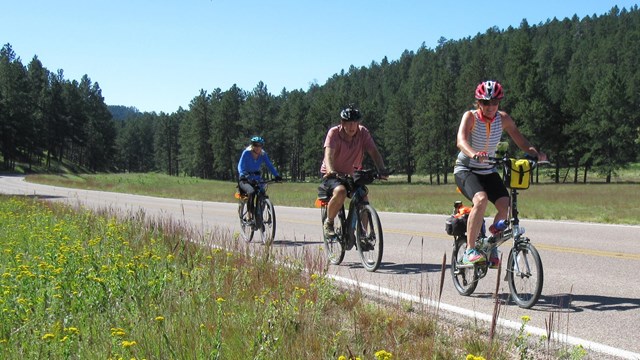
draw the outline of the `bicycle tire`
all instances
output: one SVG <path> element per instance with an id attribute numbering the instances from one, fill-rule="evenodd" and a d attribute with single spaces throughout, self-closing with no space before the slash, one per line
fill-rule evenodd
<path id="1" fill-rule="evenodd" d="M 510 252 L 507 264 L 506 273 L 512 299 L 519 307 L 528 309 L 536 304 L 541 294 L 544 280 L 542 262 L 539 254 L 536 248 L 527 241 L 514 246 Z"/>
<path id="2" fill-rule="evenodd" d="M 262 219 L 260 229 L 262 243 L 266 245 L 271 245 L 275 237 L 276 227 L 276 219 L 275 210 L 273 204 L 270 199 L 266 198 L 261 201 L 262 211 Z"/>
<path id="3" fill-rule="evenodd" d="M 465 236 L 459 236 L 455 237 L 451 260 L 451 273 L 453 282 L 456 289 L 460 295 L 467 296 L 471 295 L 475 290 L 478 283 L 478 275 L 475 266 L 463 265 L 463 258 L 466 247 L 467 240 Z"/>
<path id="4" fill-rule="evenodd" d="M 247 216 L 248 212 L 248 201 L 241 201 L 239 204 L 239 209 L 238 209 L 241 231 L 241 237 L 247 242 L 251 242 L 253 238 L 254 233 L 254 229 L 249 221 L 245 220 Z"/>
<path id="5" fill-rule="evenodd" d="M 359 254 L 364 268 L 370 272 L 375 272 L 380 266 L 383 254 L 383 237 L 382 226 L 376 211 L 371 205 L 367 204 L 360 208 L 357 214 L 356 245 Z"/>
<path id="6" fill-rule="evenodd" d="M 327 238 L 324 234 L 324 227 L 323 229 L 323 241 L 326 254 L 329 263 L 335 265 L 339 265 L 343 260 L 345 256 L 345 247 L 342 235 L 345 221 L 344 209 L 341 209 L 337 217 L 337 221 L 334 221 L 334 228 L 336 235 L 335 237 Z M 324 226 L 324 222 L 327 217 L 327 208 L 325 204 L 321 208 L 321 224 Z"/>

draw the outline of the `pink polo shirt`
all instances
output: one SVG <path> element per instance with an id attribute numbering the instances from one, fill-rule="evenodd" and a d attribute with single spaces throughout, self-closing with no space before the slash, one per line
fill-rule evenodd
<path id="1" fill-rule="evenodd" d="M 341 125 L 333 126 L 328 132 L 324 144 L 324 148 L 328 147 L 333 149 L 334 158 L 333 163 L 334 171 L 343 174 L 353 174 L 354 170 L 361 168 L 365 152 L 371 152 L 376 146 L 374 141 L 370 133 L 366 127 L 359 125 L 358 130 L 350 142 L 343 139 L 340 135 Z M 326 168 L 324 160 L 321 167 L 321 173 L 326 173 Z"/>

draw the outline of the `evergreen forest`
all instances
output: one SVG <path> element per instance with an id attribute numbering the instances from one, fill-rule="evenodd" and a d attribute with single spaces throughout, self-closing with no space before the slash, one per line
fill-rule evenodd
<path id="1" fill-rule="evenodd" d="M 512 116 L 522 131 L 535 146 L 548 154 L 555 167 L 552 177 L 555 182 L 586 182 L 591 173 L 601 174 L 608 183 L 617 171 L 639 161 L 640 146 L 640 12 L 637 6 L 630 9 L 612 8 L 607 14 L 551 20 L 535 25 L 523 20 L 517 28 L 491 28 L 474 36 L 456 40 L 441 38 L 434 49 L 423 45 L 416 50 L 406 50 L 396 59 L 385 58 L 359 68 L 352 66 L 335 74 L 322 85 L 312 84 L 306 91 L 282 89 L 278 94 L 272 94 L 261 80 L 251 91 L 234 86 L 225 90 L 217 88 L 199 90 L 189 103 L 172 113 L 140 112 L 134 107 L 105 104 L 99 84 L 85 75 L 79 81 L 66 79 L 63 70 L 49 71 L 35 55 L 26 66 L 8 42 L 0 51 L 0 169 L 14 171 L 17 165 L 50 169 L 64 160 L 83 172 L 160 172 L 176 176 L 193 176 L 207 179 L 236 180 L 236 162 L 252 136 L 259 135 L 266 139 L 265 149 L 282 175 L 292 181 L 316 181 L 322 159 L 322 144 L 327 130 L 339 122 L 339 110 L 353 102 L 363 113 L 363 124 L 372 132 L 387 164 L 410 183 L 415 175 L 425 176 L 434 184 L 453 182 L 452 171 L 457 151 L 455 137 L 462 113 L 473 106 L 475 85 L 484 80 L 498 80 L 504 87 L 506 95 L 500 106 Z"/>

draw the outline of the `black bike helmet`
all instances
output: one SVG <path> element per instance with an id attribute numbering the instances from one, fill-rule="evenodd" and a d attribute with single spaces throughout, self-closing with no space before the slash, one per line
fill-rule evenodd
<path id="1" fill-rule="evenodd" d="M 264 146 L 265 142 L 265 141 L 262 137 L 258 136 L 255 136 L 250 139 L 250 140 L 252 144 L 257 145 Z"/>
<path id="2" fill-rule="evenodd" d="M 361 119 L 361 114 L 359 110 L 352 105 L 350 104 L 340 112 L 340 116 L 343 121 L 357 121 Z"/>

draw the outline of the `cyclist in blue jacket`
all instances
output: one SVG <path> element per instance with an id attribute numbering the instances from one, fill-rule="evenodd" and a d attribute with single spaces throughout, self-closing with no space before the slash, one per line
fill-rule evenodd
<path id="1" fill-rule="evenodd" d="M 253 212 L 255 194 L 255 190 L 252 184 L 258 183 L 261 179 L 261 169 L 264 163 L 275 178 L 276 182 L 283 180 L 272 163 L 267 153 L 264 149 L 265 140 L 259 136 L 255 136 L 250 139 L 251 144 L 243 151 L 237 166 L 239 177 L 238 187 L 244 193 L 248 195 L 248 212 L 250 216 Z"/>

